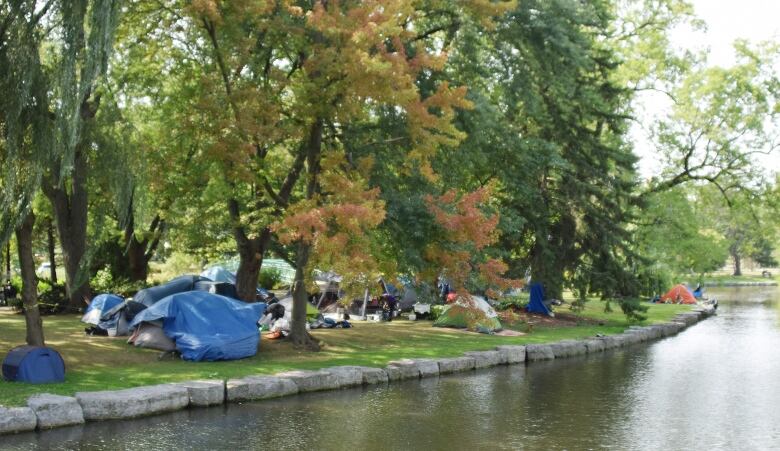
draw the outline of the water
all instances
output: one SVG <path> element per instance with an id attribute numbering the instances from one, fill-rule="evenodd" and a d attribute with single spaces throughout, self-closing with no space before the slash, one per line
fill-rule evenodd
<path id="1" fill-rule="evenodd" d="M 673 337 L 652 344 L 577 358 L 515 366 L 384 386 L 305 395 L 291 398 L 206 409 L 196 409 L 126 422 L 107 422 L 0 438 L 0 449 L 346 449 L 350 450 L 465 449 L 650 449 L 659 450 L 720 449 L 780 449 L 780 290 L 774 287 L 713 290 L 720 301 L 719 314 Z"/>

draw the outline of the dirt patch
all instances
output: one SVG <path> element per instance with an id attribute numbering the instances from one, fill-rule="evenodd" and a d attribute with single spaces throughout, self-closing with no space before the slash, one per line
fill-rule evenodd
<path id="1" fill-rule="evenodd" d="M 590 325 L 604 325 L 603 321 L 578 316 L 570 312 L 565 311 L 568 307 L 559 306 L 553 317 L 548 316 L 536 313 L 529 313 L 516 307 L 497 312 L 502 323 L 508 325 L 520 325 L 525 324 L 534 327 L 574 327 L 585 324 Z"/>

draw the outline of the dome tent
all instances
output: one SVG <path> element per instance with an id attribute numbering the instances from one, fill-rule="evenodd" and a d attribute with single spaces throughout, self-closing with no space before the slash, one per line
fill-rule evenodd
<path id="1" fill-rule="evenodd" d="M 101 322 L 101 317 L 115 307 L 124 302 L 123 298 L 117 295 L 111 294 L 101 294 L 94 297 L 87 307 L 86 311 L 81 320 L 83 322 L 94 325 L 99 325 Z M 102 328 L 107 329 L 107 326 Z"/>
<path id="2" fill-rule="evenodd" d="M 65 378 L 65 372 L 64 361 L 58 352 L 51 348 L 39 346 L 25 346 L 17 346 L 11 350 L 4 360 L 2 366 L 3 378 L 9 381 L 25 382 L 34 384 L 64 382 Z"/>
<path id="3" fill-rule="evenodd" d="M 438 327 L 449 327 L 465 329 L 472 331 L 486 333 L 491 333 L 502 330 L 502 326 L 495 311 L 485 299 L 481 297 L 472 295 L 470 296 L 458 296 L 451 304 L 447 305 L 434 322 L 433 326 Z"/>
<path id="4" fill-rule="evenodd" d="M 665 303 L 673 303 L 692 304 L 696 304 L 697 301 L 693 294 L 686 286 L 682 284 L 678 284 L 673 287 L 666 293 L 660 298 L 660 302 Z"/>
<path id="5" fill-rule="evenodd" d="M 246 303 L 223 296 L 201 291 L 189 291 L 168 296 L 136 315 L 130 325 L 131 329 L 144 322 L 153 323 L 161 320 L 164 334 L 173 340 L 177 349 L 185 360 L 198 361 L 233 360 L 252 356 L 256 354 L 260 337 L 257 325 L 266 308 L 266 303 Z"/>

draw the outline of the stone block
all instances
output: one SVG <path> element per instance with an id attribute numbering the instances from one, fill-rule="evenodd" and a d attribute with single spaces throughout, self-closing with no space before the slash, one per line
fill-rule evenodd
<path id="1" fill-rule="evenodd" d="M 408 379 L 417 379 L 421 377 L 421 373 L 417 363 L 410 359 L 402 359 L 404 360 L 391 361 L 385 369 L 388 375 L 388 379 L 392 381 Z"/>
<path id="2" fill-rule="evenodd" d="M 358 386 L 363 384 L 363 371 L 362 367 L 354 366 L 338 366 L 336 367 L 330 367 L 323 370 L 333 375 L 337 380 L 339 387 L 351 387 Z"/>
<path id="3" fill-rule="evenodd" d="M 550 345 L 538 344 L 532 344 L 526 346 L 526 361 L 551 360 L 555 358 L 553 351 Z"/>
<path id="4" fill-rule="evenodd" d="M 497 351 L 475 351 L 463 353 L 468 357 L 474 358 L 475 362 L 475 368 L 486 368 L 496 366 L 501 364 L 501 354 Z"/>
<path id="5" fill-rule="evenodd" d="M 190 406 L 207 406 L 223 404 L 225 401 L 225 382 L 221 380 L 197 380 L 193 381 L 188 381 L 176 384 L 182 386 L 188 390 L 189 402 Z"/>
<path id="6" fill-rule="evenodd" d="M 276 374 L 276 376 L 292 380 L 298 387 L 299 392 L 310 392 L 336 389 L 340 388 L 339 379 L 329 372 L 322 370 L 316 371 L 296 370 Z"/>
<path id="7" fill-rule="evenodd" d="M 272 376 L 250 376 L 240 379 L 232 379 L 227 381 L 226 386 L 226 391 L 227 401 L 233 402 L 257 400 L 281 397 L 299 393 L 298 386 L 290 379 Z"/>
<path id="8" fill-rule="evenodd" d="M 414 359 L 413 361 L 417 366 L 420 373 L 420 377 L 424 378 L 429 377 L 439 376 L 439 366 L 437 361 L 432 359 Z"/>
<path id="9" fill-rule="evenodd" d="M 366 367 L 362 367 L 362 383 L 369 385 L 384 383 L 388 383 L 388 376 L 384 369 L 378 368 Z"/>
<path id="10" fill-rule="evenodd" d="M 69 425 L 80 424 L 84 423 L 84 417 L 82 409 L 76 398 L 49 394 L 38 394 L 30 397 L 27 402 L 28 406 L 32 409 L 37 418 L 37 427 L 40 429 L 45 429 Z"/>
<path id="11" fill-rule="evenodd" d="M 525 346 L 511 345 L 496 346 L 496 351 L 498 351 L 500 356 L 500 364 L 513 364 L 524 363 L 526 356 L 526 351 Z"/>
<path id="12" fill-rule="evenodd" d="M 586 348 L 588 353 L 592 353 L 603 352 L 606 348 L 604 340 L 598 339 L 589 339 L 584 342 Z"/>
<path id="13" fill-rule="evenodd" d="M 559 342 L 553 343 L 549 345 L 555 358 L 565 358 L 585 354 L 587 351 L 584 342 L 572 340 L 565 340 Z"/>
<path id="14" fill-rule="evenodd" d="M 475 367 L 475 359 L 472 357 L 457 357 L 455 358 L 443 358 L 437 360 L 440 374 L 447 374 L 473 370 Z"/>
<path id="15" fill-rule="evenodd" d="M 83 410 L 85 420 L 102 420 L 132 418 L 183 409 L 189 405 L 189 393 L 185 387 L 171 384 L 133 388 L 115 391 L 81 392 L 76 393 L 76 397 Z"/>
<path id="16" fill-rule="evenodd" d="M 31 431 L 35 429 L 37 424 L 37 419 L 33 410 L 28 407 L 22 407 L 8 408 L 0 406 L 0 434 L 4 434 Z"/>
<path id="17" fill-rule="evenodd" d="M 621 347 L 624 343 L 614 335 L 609 335 L 611 336 L 607 336 L 596 338 L 603 342 L 605 350 L 613 349 Z"/>

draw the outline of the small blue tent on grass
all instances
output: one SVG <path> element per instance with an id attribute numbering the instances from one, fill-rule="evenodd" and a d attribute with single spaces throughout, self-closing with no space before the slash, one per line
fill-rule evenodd
<path id="1" fill-rule="evenodd" d="M 51 348 L 39 346 L 25 346 L 17 346 L 11 350 L 4 360 L 2 366 L 3 378 L 9 381 L 25 382 L 34 384 L 64 382 L 65 378 L 65 372 L 64 361 L 58 352 Z"/>
<path id="2" fill-rule="evenodd" d="M 192 291 L 170 295 L 136 315 L 130 325 L 131 329 L 141 323 L 162 320 L 164 334 L 175 342 L 177 349 L 185 360 L 198 361 L 233 360 L 252 356 L 256 354 L 260 337 L 257 323 L 264 314 L 266 307 L 266 303 L 246 303 L 223 296 L 201 291 Z"/>
<path id="3" fill-rule="evenodd" d="M 532 313 L 539 313 L 547 315 L 552 317 L 552 314 L 548 307 L 544 303 L 545 295 L 543 285 L 538 282 L 531 284 L 530 295 L 530 299 L 528 304 L 526 308 L 527 312 Z"/>

